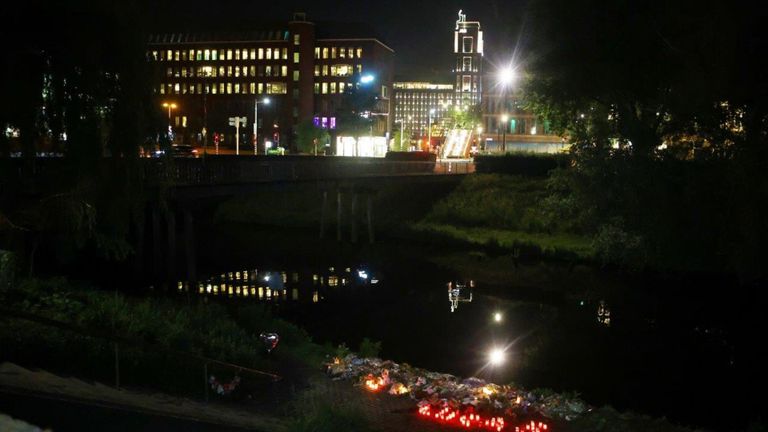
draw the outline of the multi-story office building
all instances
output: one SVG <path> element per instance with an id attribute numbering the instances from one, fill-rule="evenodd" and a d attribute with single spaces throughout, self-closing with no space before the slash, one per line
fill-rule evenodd
<path id="1" fill-rule="evenodd" d="M 480 104 L 483 92 L 483 56 L 484 48 L 483 33 L 479 21 L 467 21 L 465 16 L 460 9 L 454 31 L 454 45 L 455 66 L 453 70 L 455 77 L 455 101 L 459 106 Z"/>
<path id="2" fill-rule="evenodd" d="M 446 114 L 454 107 L 454 84 L 445 84 L 415 81 L 398 81 L 393 84 L 394 94 L 394 120 L 404 132 L 404 140 L 419 139 L 428 136 L 428 126 L 433 125 L 444 125 Z M 435 137 L 440 136 L 444 128 L 439 127 L 435 129 Z"/>
<path id="3" fill-rule="evenodd" d="M 253 121 L 255 105 L 258 101 L 258 134 L 259 152 L 263 151 L 263 143 L 269 140 L 290 148 L 296 126 L 303 121 L 313 121 L 319 126 L 334 130 L 340 126 L 337 122 L 342 99 L 347 92 L 359 85 L 373 86 L 377 99 L 372 130 L 374 134 L 384 135 L 391 130 L 391 107 L 389 95 L 392 86 L 394 51 L 376 38 L 358 34 L 353 37 L 335 37 L 333 28 L 324 28 L 306 20 L 305 14 L 295 14 L 293 20 L 281 26 L 242 31 L 154 34 L 148 42 L 147 57 L 154 69 L 153 90 L 159 104 L 167 103 L 169 122 L 175 132 L 194 142 L 214 145 L 214 139 L 230 149 L 234 146 L 235 127 L 229 126 L 228 117 L 247 117 L 247 124 L 240 129 L 241 143 L 253 149 Z"/>

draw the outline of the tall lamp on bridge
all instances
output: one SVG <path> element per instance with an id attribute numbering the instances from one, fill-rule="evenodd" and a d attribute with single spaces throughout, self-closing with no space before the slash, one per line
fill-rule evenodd
<path id="1" fill-rule="evenodd" d="M 257 98 L 254 102 L 254 118 L 253 129 L 254 151 L 254 155 L 257 155 L 258 133 L 257 131 L 258 125 L 258 104 L 270 105 L 271 100 L 267 97 L 260 101 Z M 265 155 L 266 153 L 266 147 L 265 149 Z"/>

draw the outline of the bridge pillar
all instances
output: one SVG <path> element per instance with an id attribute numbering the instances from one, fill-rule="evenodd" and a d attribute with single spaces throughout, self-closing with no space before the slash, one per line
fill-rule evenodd
<path id="1" fill-rule="evenodd" d="M 167 251 L 166 258 L 167 256 L 166 269 L 167 281 L 172 283 L 175 276 L 176 254 L 176 215 L 174 211 L 170 210 L 166 213 L 167 236 Z"/>
<path id="2" fill-rule="evenodd" d="M 196 276 L 196 247 L 194 225 L 194 219 L 192 214 L 187 208 L 183 212 L 184 234 L 184 247 L 186 270 L 186 276 L 191 286 L 197 281 Z"/>
<path id="3" fill-rule="evenodd" d="M 342 237 L 341 229 L 342 223 L 342 208 L 343 210 L 342 201 L 342 193 L 340 189 L 337 189 L 337 241 L 341 243 Z"/>
<path id="4" fill-rule="evenodd" d="M 351 241 L 353 244 L 357 242 L 357 223 L 358 225 L 356 210 L 358 198 L 358 192 L 353 190 L 352 190 L 351 194 L 352 194 L 351 208 L 350 215 L 350 231 Z"/>

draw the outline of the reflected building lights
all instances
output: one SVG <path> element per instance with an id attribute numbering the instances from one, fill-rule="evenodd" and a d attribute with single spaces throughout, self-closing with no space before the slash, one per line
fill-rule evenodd
<path id="1" fill-rule="evenodd" d="M 470 280 L 469 284 L 456 282 L 448 282 L 448 296 L 450 304 L 450 309 L 453 313 L 458 307 L 460 302 L 472 302 L 473 298 L 473 294 L 472 290 L 474 287 L 474 282 Z"/>
<path id="2" fill-rule="evenodd" d="M 611 324 L 611 312 L 608 306 L 604 300 L 600 300 L 597 312 L 597 319 L 599 323 L 604 325 L 609 328 Z"/>

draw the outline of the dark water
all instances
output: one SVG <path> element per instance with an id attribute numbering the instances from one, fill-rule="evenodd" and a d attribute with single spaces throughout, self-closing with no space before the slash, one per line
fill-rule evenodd
<path id="1" fill-rule="evenodd" d="M 429 369 L 465 376 L 480 376 L 499 382 L 515 382 L 527 387 L 544 387 L 580 393 L 589 402 L 668 418 L 677 423 L 719 430 L 743 430 L 748 422 L 756 419 L 765 402 L 762 393 L 765 383 L 763 338 L 758 332 L 764 325 L 765 294 L 757 287 L 750 290 L 724 278 L 671 278 L 616 274 L 589 268 L 573 269 L 552 264 L 527 264 L 504 278 L 484 282 L 474 279 L 471 265 L 461 274 L 440 267 L 417 255 L 388 251 L 363 260 L 353 253 L 316 255 L 255 253 L 249 260 L 248 251 L 239 246 L 235 259 L 209 260 L 202 266 L 210 275 L 198 283 L 179 282 L 176 290 L 228 302 L 267 302 L 281 316 L 304 327 L 319 343 L 345 344 L 355 350 L 363 337 L 382 342 L 382 357 Z M 489 365 L 489 352 L 496 347 L 505 350 L 504 364 Z M 450 291 L 448 283 L 465 285 L 458 293 Z"/>

